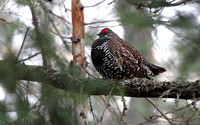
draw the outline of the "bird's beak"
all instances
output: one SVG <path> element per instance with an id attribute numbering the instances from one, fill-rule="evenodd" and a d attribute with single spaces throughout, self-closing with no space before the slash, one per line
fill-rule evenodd
<path id="1" fill-rule="evenodd" d="M 100 34 L 101 33 L 96 34 L 99 36 Z"/>

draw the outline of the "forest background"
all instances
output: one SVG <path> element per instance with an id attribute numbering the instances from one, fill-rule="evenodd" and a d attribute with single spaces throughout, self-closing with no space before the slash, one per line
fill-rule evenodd
<path id="1" fill-rule="evenodd" d="M 49 125 L 106 124 L 187 124 L 198 125 L 200 116 L 199 109 L 200 105 L 198 99 L 200 95 L 199 91 L 200 77 L 200 17 L 200 2 L 197 0 L 89 0 L 85 1 L 73 0 L 52 0 L 47 1 L 43 0 L 1 0 L 0 3 L 0 67 L 0 124 L 13 124 L 26 125 L 45 124 Z M 105 27 L 109 27 L 122 38 L 136 48 L 149 60 L 154 63 L 167 68 L 167 72 L 152 80 L 146 80 L 136 79 L 119 84 L 115 84 L 111 81 L 103 80 L 94 68 L 91 62 L 90 55 L 90 47 L 92 43 L 97 37 L 97 33 Z"/>

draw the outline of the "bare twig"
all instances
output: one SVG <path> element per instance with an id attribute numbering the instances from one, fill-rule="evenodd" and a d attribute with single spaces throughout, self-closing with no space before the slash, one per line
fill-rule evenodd
<path id="1" fill-rule="evenodd" d="M 121 114 L 121 112 L 118 104 L 117 103 L 115 98 L 113 97 L 112 99 L 116 106 L 118 111 L 119 111 L 119 114 Z"/>
<path id="2" fill-rule="evenodd" d="M 8 50 L 13 56 L 14 54 L 10 48 L 3 42 L 0 40 L 0 44 L 1 42 Z"/>
<path id="3" fill-rule="evenodd" d="M 173 114 L 183 110 L 190 107 L 192 104 L 191 102 L 190 104 L 188 104 L 182 107 L 177 109 L 173 109 L 172 111 L 169 111 L 165 113 L 166 115 L 169 114 Z M 149 119 L 145 119 L 148 121 L 140 123 L 140 125 L 142 125 L 153 121 L 161 117 L 162 117 L 162 113 L 161 115 L 157 115 Z M 178 121 L 176 120 L 180 118 L 173 118 L 173 122 L 176 122 L 174 121 L 178 122 L 182 122 L 182 121 Z M 183 120 L 184 123 L 186 121 L 184 120 Z"/>
<path id="4" fill-rule="evenodd" d="M 23 62 L 32 58 L 42 53 L 40 52 L 36 53 L 34 55 L 30 56 L 29 57 L 19 61 L 17 62 L 19 63 Z"/>
<path id="5" fill-rule="evenodd" d="M 104 109 L 100 118 L 100 121 L 98 122 L 102 122 L 103 121 L 103 117 L 106 110 L 110 105 L 108 102 Z M 105 96 L 102 95 L 102 97 L 101 95 L 102 99 L 105 99 Z"/>
<path id="6" fill-rule="evenodd" d="M 167 117 L 165 113 L 162 113 L 164 112 L 160 109 L 158 107 L 153 101 L 152 99 L 148 98 L 145 99 L 152 104 L 163 117 L 171 124 L 172 124 L 172 121 Z"/>
<path id="7" fill-rule="evenodd" d="M 128 124 L 124 121 L 123 120 L 121 121 L 119 116 L 112 106 L 109 106 L 107 109 L 112 113 L 110 114 L 114 114 L 113 115 L 116 119 L 120 125 L 124 125 Z M 110 104 L 107 103 L 106 97 L 102 95 L 100 96 L 102 100 L 106 106 Z"/>
<path id="8" fill-rule="evenodd" d="M 108 98 L 107 101 L 109 105 L 109 101 L 114 88 L 115 87 L 112 87 L 108 95 Z"/>
<path id="9" fill-rule="evenodd" d="M 107 4 L 109 5 L 111 4 L 116 0 L 112 0 L 112 1 Z"/>
<path id="10" fill-rule="evenodd" d="M 94 7 L 97 6 L 105 1 L 106 0 L 103 0 L 93 5 L 89 6 L 84 6 L 84 8 Z"/>
<path id="11" fill-rule="evenodd" d="M 120 26 L 123 24 L 119 24 L 117 25 L 104 26 L 100 25 L 102 26 L 88 26 L 91 28 L 103 28 L 112 27 L 110 28 Z"/>
<path id="12" fill-rule="evenodd" d="M 120 119 L 122 122 L 124 115 L 125 117 L 125 113 L 128 108 L 127 107 L 124 97 L 124 95 L 122 95 L 123 108 L 123 109 Z"/>
<path id="13" fill-rule="evenodd" d="M 60 19 L 64 21 L 68 24 L 71 25 L 71 23 L 62 17 L 58 15 L 57 15 L 50 10 L 48 10 L 48 12 Z"/>
<path id="14" fill-rule="evenodd" d="M 28 89 L 20 84 L 16 84 L 25 90 L 33 95 L 38 99 L 39 99 L 39 96 L 38 96 L 33 92 L 29 89 Z"/>
<path id="15" fill-rule="evenodd" d="M 106 23 L 116 21 L 120 21 L 118 20 L 107 20 L 105 21 L 99 21 L 88 23 L 84 23 L 84 25 L 89 25 L 101 23 Z"/>
<path id="16" fill-rule="evenodd" d="M 17 62 L 20 55 L 22 50 L 27 36 L 29 29 L 29 27 L 28 27 L 25 33 L 24 38 L 22 42 L 21 48 L 20 49 L 17 55 L 16 60 Z"/>
<path id="17" fill-rule="evenodd" d="M 8 24 L 12 24 L 12 22 L 9 22 L 2 18 L 0 18 L 0 21 L 4 22 Z"/>
<path id="18" fill-rule="evenodd" d="M 53 21 L 48 13 L 47 14 L 47 15 L 52 25 L 59 37 L 63 42 L 63 43 L 65 46 L 67 50 L 69 50 L 69 46 L 67 45 L 65 39 L 64 41 L 63 37 L 57 28 Z M 43 9 L 47 12 L 45 8 Z"/>
<path id="19" fill-rule="evenodd" d="M 99 119 L 95 114 L 93 110 L 92 103 L 90 95 L 89 98 L 90 110 L 92 114 L 94 121 L 95 119 L 98 123 L 100 120 Z"/>
<path id="20" fill-rule="evenodd" d="M 71 13 L 71 10 L 66 7 L 64 3 L 64 0 L 62 0 L 62 3 L 65 9 L 65 12 L 70 11 Z"/>
<path id="21" fill-rule="evenodd" d="M 87 125 L 88 125 L 88 123 L 86 115 L 84 111 L 81 111 L 80 115 L 84 121 L 84 124 Z"/>
<path id="22" fill-rule="evenodd" d="M 3 11 L 6 6 L 10 1 L 11 0 L 7 0 L 3 6 L 2 5 L 1 11 Z"/>

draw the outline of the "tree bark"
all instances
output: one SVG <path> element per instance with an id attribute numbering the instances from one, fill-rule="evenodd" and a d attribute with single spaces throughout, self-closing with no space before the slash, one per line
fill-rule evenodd
<path id="1" fill-rule="evenodd" d="M 85 54 L 85 44 L 83 39 L 84 37 L 84 22 L 83 7 L 79 0 L 72 0 L 72 16 L 73 32 L 73 36 L 71 37 L 72 43 L 72 49 L 73 59 L 73 63 L 78 65 L 78 66 L 82 67 L 82 71 L 81 76 L 84 77 L 85 77 L 85 72 L 84 68 L 86 67 Z M 78 110 L 83 110 L 84 112 L 80 111 L 85 115 L 81 115 L 84 120 L 84 124 L 87 125 L 88 125 L 88 121 L 87 118 L 88 114 L 88 110 L 87 105 L 88 107 L 87 101 L 82 104 L 82 108 L 75 108 Z"/>
<path id="2" fill-rule="evenodd" d="M 169 82 L 160 82 L 144 79 L 139 79 L 130 81 L 125 84 L 114 82 L 114 81 L 98 79 L 84 78 L 72 77 L 67 74 L 59 73 L 58 71 L 50 69 L 40 66 L 30 66 L 22 64 L 15 64 L 9 63 L 6 61 L 0 61 L 0 79 L 4 80 L 10 77 L 14 74 L 7 70 L 7 68 L 2 68 L 7 66 L 11 67 L 11 64 L 15 71 L 15 75 L 16 80 L 25 80 L 41 82 L 44 84 L 49 84 L 55 87 L 63 90 L 72 92 L 76 93 L 80 93 L 90 95 L 112 95 L 121 96 L 122 92 L 124 93 L 124 96 L 133 97 L 141 97 L 164 98 L 169 98 L 190 99 L 200 97 L 200 80 L 191 82 L 175 82 L 177 81 Z"/>
<path id="3" fill-rule="evenodd" d="M 80 65 L 80 66 L 84 66 L 85 60 L 85 48 L 84 50 L 85 45 L 83 40 L 84 36 L 84 22 L 83 7 L 81 3 L 80 4 L 80 0 L 72 0 L 72 16 L 73 32 L 73 36 L 71 37 L 72 43 L 72 47 L 73 61 L 74 63 Z"/>

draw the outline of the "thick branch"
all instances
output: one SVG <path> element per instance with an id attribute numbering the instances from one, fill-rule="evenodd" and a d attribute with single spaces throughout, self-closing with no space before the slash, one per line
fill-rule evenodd
<path id="1" fill-rule="evenodd" d="M 7 61 L 0 61 L 0 78 L 1 80 L 5 80 L 12 76 L 13 74 L 5 68 L 2 67 L 13 67 L 15 71 L 15 75 L 16 80 L 25 80 L 41 82 L 45 84 L 50 84 L 57 88 L 59 88 L 63 90 L 72 92 L 76 93 L 80 93 L 82 90 L 82 94 L 95 95 L 109 95 L 111 92 L 111 95 L 115 95 L 120 96 L 122 91 L 123 91 L 125 96 L 134 97 L 143 97 L 166 98 L 175 98 L 179 97 L 181 99 L 190 99 L 196 97 L 200 97 L 200 80 L 192 82 L 159 82 L 148 80 L 133 80 L 132 82 L 125 84 L 119 83 L 121 84 L 112 81 L 97 79 L 87 79 L 74 77 L 70 76 L 67 74 L 63 74 L 51 69 L 49 69 L 39 66 L 30 66 L 22 64 L 14 64 L 10 63 Z"/>

